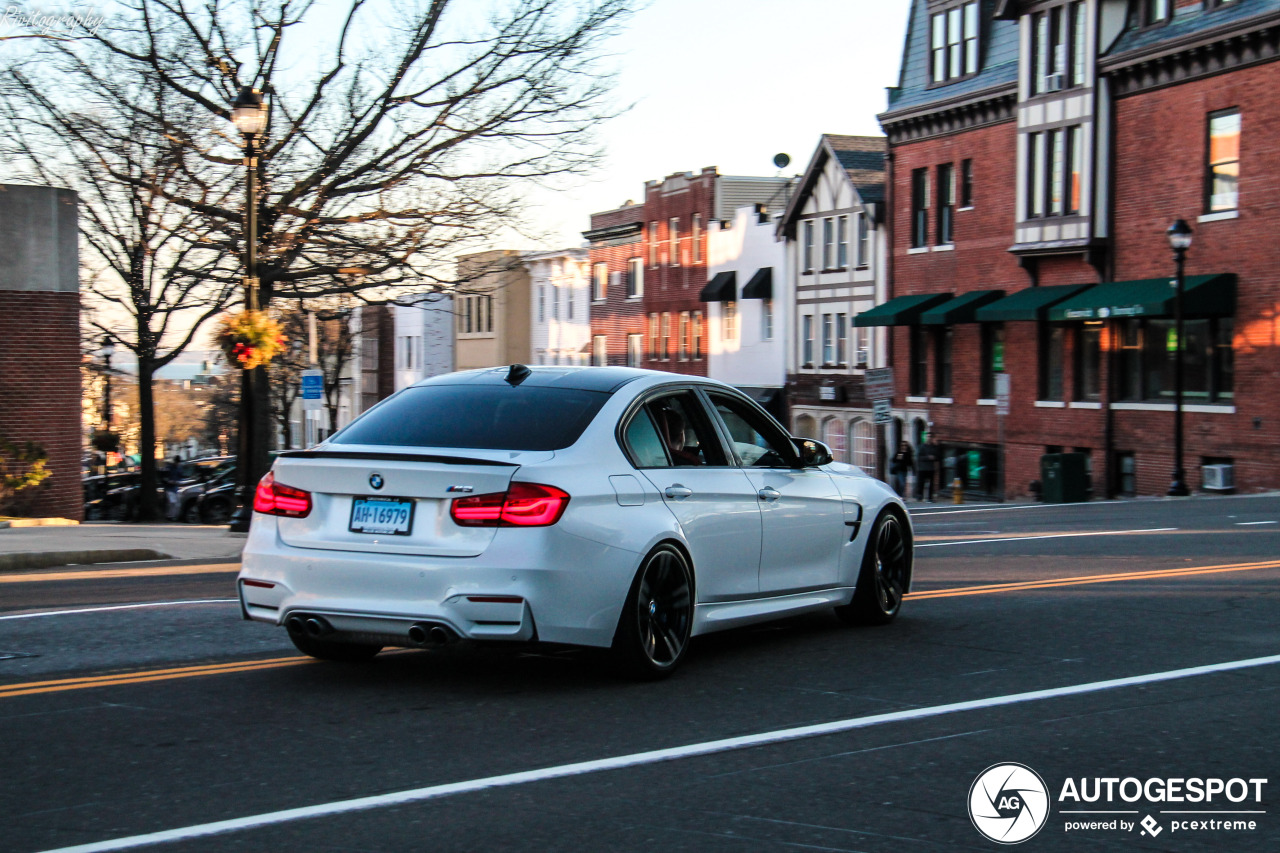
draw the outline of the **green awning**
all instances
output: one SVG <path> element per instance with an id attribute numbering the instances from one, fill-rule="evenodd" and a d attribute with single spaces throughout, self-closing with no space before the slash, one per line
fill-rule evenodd
<path id="1" fill-rule="evenodd" d="M 976 322 L 975 313 L 977 309 L 1001 299 L 1004 295 L 1004 290 L 983 290 L 964 293 L 942 304 L 927 310 L 920 315 L 920 323 L 924 325 L 947 325 Z"/>
<path id="2" fill-rule="evenodd" d="M 736 301 L 737 297 L 736 282 L 736 273 L 731 271 L 717 273 L 701 291 L 699 296 L 699 300 L 706 303 Z"/>
<path id="3" fill-rule="evenodd" d="M 856 315 L 853 320 L 853 326 L 858 327 L 909 325 L 917 322 L 921 313 L 952 298 L 952 293 L 934 293 L 900 296 Z"/>
<path id="4" fill-rule="evenodd" d="M 1076 284 L 1032 287 L 1016 292 L 977 310 L 976 315 L 977 322 L 1032 321 L 1040 321 L 1048 319 L 1048 312 L 1051 307 L 1072 296 L 1094 286 L 1090 284 Z"/>
<path id="5" fill-rule="evenodd" d="M 1051 308 L 1048 319 L 1052 321 L 1091 320 L 1137 317 L 1172 317 L 1174 312 L 1175 290 L 1172 278 L 1102 283 L 1071 297 Z M 1183 299 L 1183 314 L 1190 317 L 1231 316 L 1235 310 L 1236 274 L 1186 276 Z"/>

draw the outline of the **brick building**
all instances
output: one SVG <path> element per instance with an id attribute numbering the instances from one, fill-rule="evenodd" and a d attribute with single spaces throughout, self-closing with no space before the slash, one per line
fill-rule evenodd
<path id="1" fill-rule="evenodd" d="M 40 486 L 26 512 L 32 515 L 82 519 L 81 457 L 85 434 L 82 430 L 78 225 L 78 199 L 73 191 L 47 187 L 4 184 L 0 186 L 0 436 L 13 443 L 37 442 L 47 451 L 51 476 Z"/>
<path id="2" fill-rule="evenodd" d="M 619 208 L 590 215 L 590 229 L 582 234 L 589 242 L 589 314 L 591 341 L 591 365 L 638 366 L 642 364 L 645 327 L 643 304 L 644 284 L 643 245 L 644 205 L 629 201 Z"/>
<path id="3" fill-rule="evenodd" d="M 1095 494 L 1164 494 L 1170 483 L 1174 421 L 1174 265 L 1165 230 L 1180 218 L 1197 232 L 1187 258 L 1183 345 L 1185 466 L 1190 487 L 1200 487 L 1202 465 L 1231 464 L 1238 490 L 1280 486 L 1280 396 L 1275 393 L 1278 283 L 1271 248 L 1255 238 L 1275 215 L 1280 152 L 1267 130 L 1278 109 L 1268 91 L 1280 78 L 1280 4 L 1274 0 L 995 0 L 914 0 L 900 83 L 880 120 L 890 140 L 891 299 L 860 319 L 890 328 L 902 436 L 915 440 L 931 427 L 944 449 L 947 479 L 957 476 L 975 493 L 1027 495 L 1045 452 L 1079 451 L 1089 460 Z M 1002 450 L 995 388 L 1001 372 L 1009 376 L 1010 400 Z"/>

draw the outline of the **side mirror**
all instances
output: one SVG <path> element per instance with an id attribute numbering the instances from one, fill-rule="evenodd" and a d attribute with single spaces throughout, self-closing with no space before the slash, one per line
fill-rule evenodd
<path id="1" fill-rule="evenodd" d="M 792 439 L 800 453 L 802 464 L 806 467 L 816 467 L 828 464 L 833 461 L 833 456 L 829 447 L 820 441 L 809 439 L 800 439 Z"/>

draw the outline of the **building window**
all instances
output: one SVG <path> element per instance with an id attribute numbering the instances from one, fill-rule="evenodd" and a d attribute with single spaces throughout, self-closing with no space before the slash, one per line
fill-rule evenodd
<path id="1" fill-rule="evenodd" d="M 848 458 L 846 446 L 846 430 L 844 424 L 838 419 L 833 417 L 826 420 L 823 425 L 823 440 L 831 450 L 834 461 L 846 462 Z"/>
<path id="2" fill-rule="evenodd" d="M 832 365 L 834 359 L 833 336 L 833 316 L 825 313 L 822 317 L 822 363 L 824 367 Z"/>
<path id="3" fill-rule="evenodd" d="M 872 340 L 871 329 L 866 327 L 857 327 L 853 328 L 854 336 L 854 348 L 855 368 L 865 368 L 869 365 L 871 358 L 871 344 Z"/>
<path id="4" fill-rule="evenodd" d="M 1236 210 L 1238 206 L 1238 192 L 1240 149 L 1241 115 L 1238 109 L 1210 113 L 1208 120 L 1207 200 L 1206 211 L 1211 212 Z"/>
<path id="5" fill-rule="evenodd" d="M 1143 9 L 1142 26 L 1152 26 L 1167 22 L 1170 16 L 1171 0 L 1143 0 Z"/>
<path id="6" fill-rule="evenodd" d="M 869 475 L 876 476 L 876 430 L 873 423 L 865 419 L 857 419 L 851 427 L 852 441 L 852 463 Z"/>
<path id="7" fill-rule="evenodd" d="M 737 338 L 737 305 L 735 301 L 728 301 L 723 303 L 722 310 L 722 340 L 726 342 L 735 341 Z"/>
<path id="8" fill-rule="evenodd" d="M 607 337 L 604 335 L 594 335 L 592 341 L 592 364 L 595 366 L 607 366 Z"/>
<path id="9" fill-rule="evenodd" d="M 864 211 L 857 215 L 857 226 L 858 230 L 857 243 L 857 267 L 866 268 L 870 261 L 869 224 L 868 214 Z"/>
<path id="10" fill-rule="evenodd" d="M 658 248 L 659 242 L 658 223 L 652 220 L 649 224 L 649 243 L 648 262 L 650 267 L 656 267 L 658 264 Z"/>
<path id="11" fill-rule="evenodd" d="M 688 344 L 690 315 L 688 311 L 684 311 L 679 313 L 678 324 L 677 347 L 679 361 L 687 361 L 689 357 L 689 349 Z"/>
<path id="12" fill-rule="evenodd" d="M 1063 372 L 1065 329 L 1060 325 L 1041 324 L 1039 338 L 1038 381 L 1038 399 L 1048 401 L 1061 401 L 1063 397 Z"/>
<path id="13" fill-rule="evenodd" d="M 1152 318 L 1143 320 L 1131 319 L 1120 322 L 1121 358 L 1119 399 L 1135 401 L 1170 401 L 1174 396 L 1174 381 L 1177 352 L 1177 340 L 1172 319 Z M 1233 398 L 1234 362 L 1232 347 L 1233 322 L 1230 318 L 1184 320 L 1184 396 L 1202 401 L 1219 401 Z"/>
<path id="14" fill-rule="evenodd" d="M 843 270 L 848 267 L 849 254 L 848 237 L 848 216 L 840 216 L 837 221 L 837 250 L 836 267 Z"/>
<path id="15" fill-rule="evenodd" d="M 633 258 L 628 261 L 626 294 L 628 299 L 636 299 L 642 297 L 644 293 L 644 268 L 640 258 Z"/>
<path id="16" fill-rule="evenodd" d="M 659 334 L 659 315 L 656 313 L 650 313 L 648 322 L 649 332 L 649 360 L 658 360 L 660 356 L 660 352 L 659 347 L 660 343 Z"/>
<path id="17" fill-rule="evenodd" d="M 1005 332 L 1004 325 L 1000 323 L 988 323 L 981 326 L 981 365 L 979 398 L 990 399 L 995 398 L 995 375 L 1005 371 Z"/>
<path id="18" fill-rule="evenodd" d="M 545 287 L 539 284 L 537 296 L 538 308 L 537 314 L 539 323 L 545 322 Z"/>
<path id="19" fill-rule="evenodd" d="M 1065 173 L 1066 169 L 1065 144 L 1065 130 L 1059 129 L 1049 132 L 1047 137 L 1050 147 L 1049 161 L 1050 169 L 1049 214 L 1061 217 L 1065 212 Z"/>
<path id="20" fill-rule="evenodd" d="M 1101 397 L 1101 355 L 1102 321 L 1084 323 L 1076 327 L 1074 346 L 1073 372 L 1074 378 L 1073 399 L 1080 401 L 1099 401 Z"/>
<path id="21" fill-rule="evenodd" d="M 1086 10 L 1084 2 L 1072 2 L 1069 7 L 1070 54 L 1069 85 L 1073 87 L 1083 86 L 1085 82 L 1085 73 L 1087 52 L 1086 31 Z"/>
<path id="22" fill-rule="evenodd" d="M 574 307 L 576 286 L 575 285 L 576 278 L 570 279 L 569 285 L 565 288 L 566 296 L 565 300 L 566 304 L 566 319 L 570 320 L 574 319 Z"/>
<path id="23" fill-rule="evenodd" d="M 804 315 L 802 319 L 802 326 L 803 330 L 802 339 L 802 366 L 808 368 L 812 368 L 814 360 L 814 320 L 813 315 Z"/>
<path id="24" fill-rule="evenodd" d="M 927 167 L 912 170 L 912 188 L 911 201 L 912 209 L 911 232 L 911 248 L 921 248 L 927 245 L 927 222 L 929 202 L 928 171 Z"/>
<path id="25" fill-rule="evenodd" d="M 937 244 L 942 245 L 951 245 L 954 241 L 953 229 L 954 223 L 955 197 L 954 166 L 950 163 L 938 165 L 937 170 L 937 186 L 938 198 L 937 221 Z"/>
<path id="26" fill-rule="evenodd" d="M 772 300 L 767 299 L 761 301 L 761 341 L 773 340 L 773 304 Z"/>
<path id="27" fill-rule="evenodd" d="M 1082 126 L 1074 126 L 1068 130 L 1068 154 L 1069 168 L 1066 175 L 1066 214 L 1075 215 L 1081 212 L 1081 195 L 1084 153 L 1085 146 Z"/>
<path id="28" fill-rule="evenodd" d="M 835 331 L 836 349 L 836 363 L 841 366 L 848 366 L 848 351 L 847 314 L 843 313 L 836 314 L 836 327 Z"/>
<path id="29" fill-rule="evenodd" d="M 670 312 L 664 312 L 661 316 L 661 360 L 666 361 L 670 360 L 670 348 L 669 344 L 670 338 Z"/>
<path id="30" fill-rule="evenodd" d="M 938 83 L 972 74 L 978 70 L 979 11 L 977 2 L 969 2 L 932 15 L 931 65 L 933 82 Z"/>
<path id="31" fill-rule="evenodd" d="M 926 392 L 928 357 L 928 339 L 926 326 L 914 325 L 910 327 L 910 368 L 909 387 L 911 396 L 924 396 Z"/>
<path id="32" fill-rule="evenodd" d="M 1045 134 L 1038 132 L 1027 134 L 1027 219 L 1045 216 L 1045 202 L 1046 172 L 1044 155 L 1041 142 Z"/>
<path id="33" fill-rule="evenodd" d="M 960 178 L 960 207 L 964 209 L 973 207 L 974 202 L 973 191 L 973 163 L 972 159 L 965 159 L 961 161 Z"/>
<path id="34" fill-rule="evenodd" d="M 807 273 L 811 273 L 813 269 L 814 227 L 813 220 L 804 220 L 803 227 L 802 272 Z"/>
<path id="35" fill-rule="evenodd" d="M 934 396 L 948 398 L 952 396 L 952 356 L 954 329 L 949 325 L 935 331 L 935 381 Z"/>
<path id="36" fill-rule="evenodd" d="M 1086 48 L 1085 4 L 1080 0 L 1036 13 L 1032 19 L 1031 35 L 1032 39 L 1029 91 L 1032 96 L 1056 91 L 1084 84 Z"/>
<path id="37" fill-rule="evenodd" d="M 822 267 L 823 271 L 832 269 L 834 242 L 834 220 L 830 217 L 823 219 Z"/>
<path id="38" fill-rule="evenodd" d="M 691 319 L 692 355 L 694 360 L 701 360 L 703 356 L 702 339 L 702 311 L 693 311 Z"/>
<path id="39" fill-rule="evenodd" d="M 680 265 L 679 250 L 679 220 L 676 216 L 669 219 L 669 265 L 676 266 Z"/>
<path id="40" fill-rule="evenodd" d="M 593 301 L 603 301 L 607 298 L 608 270 L 606 263 L 595 263 L 593 270 Z"/>
<path id="41" fill-rule="evenodd" d="M 627 367 L 641 367 L 643 343 L 643 333 L 633 333 L 627 335 Z"/>
<path id="42" fill-rule="evenodd" d="M 702 256 L 700 244 L 701 236 L 701 215 L 696 213 L 692 215 L 691 234 L 691 246 L 692 262 L 696 264 L 701 262 Z"/>

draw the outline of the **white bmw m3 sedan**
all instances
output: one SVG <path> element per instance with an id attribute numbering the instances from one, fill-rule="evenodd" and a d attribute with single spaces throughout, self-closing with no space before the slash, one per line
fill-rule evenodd
<path id="1" fill-rule="evenodd" d="M 282 453 L 258 487 L 238 585 L 244 618 L 283 625 L 298 650 L 321 659 L 366 660 L 387 646 L 429 647 L 457 640 L 531 642 L 610 648 L 629 671 L 644 678 L 666 675 L 680 663 L 695 635 L 830 607 L 845 621 L 879 624 L 892 622 L 911 583 L 914 537 L 904 505 L 887 485 L 831 458 L 830 450 L 814 440 L 793 438 L 755 402 L 729 385 L 708 379 L 627 368 L 511 367 L 435 376 L 394 394 L 314 449 Z"/>

